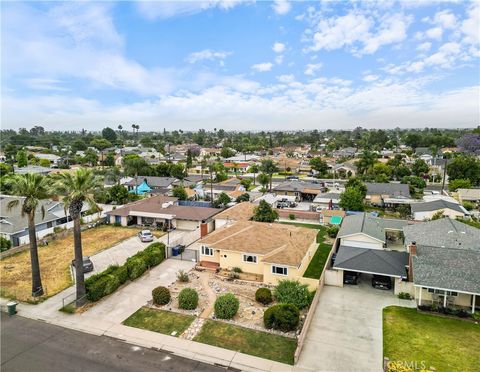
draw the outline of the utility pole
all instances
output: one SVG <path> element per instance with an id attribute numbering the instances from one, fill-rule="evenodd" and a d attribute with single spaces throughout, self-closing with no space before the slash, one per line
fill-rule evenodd
<path id="1" fill-rule="evenodd" d="M 448 160 L 448 158 L 445 158 L 444 172 L 443 176 L 442 187 L 442 193 L 443 193 L 445 186 L 446 172 Z"/>

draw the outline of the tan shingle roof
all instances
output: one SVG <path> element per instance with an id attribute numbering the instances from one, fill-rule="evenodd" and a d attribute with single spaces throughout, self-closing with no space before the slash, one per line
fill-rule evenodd
<path id="1" fill-rule="evenodd" d="M 300 265 L 307 251 L 316 238 L 317 230 L 307 228 L 275 223 L 265 223 L 249 221 L 239 221 L 231 225 L 219 229 L 210 234 L 199 242 L 213 248 L 228 251 L 256 254 L 263 256 L 262 261 L 264 262 L 287 265 L 297 267 Z"/>
<path id="2" fill-rule="evenodd" d="M 214 218 L 215 220 L 220 219 L 225 219 L 235 221 L 246 221 L 251 219 L 254 213 L 255 204 L 248 202 L 243 202 L 225 210 L 218 214 Z"/>

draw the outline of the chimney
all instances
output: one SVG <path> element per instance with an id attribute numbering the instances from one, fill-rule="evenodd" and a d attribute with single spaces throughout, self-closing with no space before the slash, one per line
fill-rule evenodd
<path id="1" fill-rule="evenodd" d="M 417 255 L 417 248 L 416 243 L 414 240 L 409 246 L 409 259 L 408 266 L 409 264 L 408 271 L 408 280 L 409 282 L 413 282 L 413 257 Z"/>

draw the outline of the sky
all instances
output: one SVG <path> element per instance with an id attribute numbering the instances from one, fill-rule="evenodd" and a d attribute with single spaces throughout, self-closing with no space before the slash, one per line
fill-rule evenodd
<path id="1" fill-rule="evenodd" d="M 99 130 L 105 126 L 130 128 L 133 122 L 148 131 L 213 129 L 238 130 L 292 130 L 415 127 L 441 127 L 454 128 L 479 126 L 480 119 L 480 2 L 456 1 L 350 1 L 201 1 L 143 2 L 1 2 L 1 127 L 16 129 L 41 125 L 48 130 Z"/>

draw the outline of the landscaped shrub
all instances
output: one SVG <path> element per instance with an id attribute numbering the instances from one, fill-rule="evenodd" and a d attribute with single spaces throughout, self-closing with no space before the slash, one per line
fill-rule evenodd
<path id="1" fill-rule="evenodd" d="M 163 286 L 155 287 L 152 291 L 152 295 L 153 303 L 159 305 L 165 305 L 170 302 L 171 297 L 169 289 Z"/>
<path id="2" fill-rule="evenodd" d="M 120 286 L 120 282 L 118 276 L 114 274 L 110 274 L 106 276 L 106 280 L 104 290 L 103 297 L 112 293 Z"/>
<path id="3" fill-rule="evenodd" d="M 290 304 L 277 304 L 267 309 L 264 314 L 264 324 L 266 328 L 271 328 L 279 330 L 286 332 L 295 330 L 298 326 L 300 313 L 298 308 L 294 305 Z"/>
<path id="4" fill-rule="evenodd" d="M 189 278 L 188 273 L 183 270 L 179 270 L 177 273 L 177 280 L 181 282 L 189 282 Z"/>
<path id="5" fill-rule="evenodd" d="M 261 303 L 264 305 L 266 305 L 272 302 L 272 294 L 270 289 L 266 288 L 260 288 L 256 290 L 255 297 L 256 301 Z"/>
<path id="6" fill-rule="evenodd" d="M 195 310 L 198 304 L 198 295 L 197 291 L 191 288 L 185 288 L 180 291 L 178 299 L 179 303 L 179 308 L 182 309 L 189 310 Z"/>
<path id="7" fill-rule="evenodd" d="M 274 290 L 274 296 L 279 303 L 294 304 L 298 309 L 302 309 L 309 306 L 313 297 L 311 295 L 308 289 L 307 285 L 299 283 L 298 281 L 288 280 L 281 280 Z"/>
<path id="8" fill-rule="evenodd" d="M 214 312 L 216 317 L 220 319 L 230 319 L 234 317 L 237 312 L 239 308 L 239 301 L 232 293 L 228 293 L 218 297 L 215 302 L 214 307 Z"/>
<path id="9" fill-rule="evenodd" d="M 123 265 L 119 267 L 118 268 L 115 273 L 120 283 L 120 284 L 124 284 L 128 279 L 129 277 L 128 272 L 128 268 L 125 266 L 127 265 Z"/>
<path id="10" fill-rule="evenodd" d="M 165 256 L 165 245 L 162 243 L 155 243 L 151 244 L 142 252 L 137 253 L 137 255 L 141 255 L 143 258 L 145 262 L 148 267 L 152 267 L 157 265 L 159 264 L 164 260 Z"/>
<path id="11" fill-rule="evenodd" d="M 127 260 L 126 265 L 128 270 L 129 280 L 133 280 L 139 277 L 147 270 L 147 266 L 144 259 L 140 257 L 133 256 Z"/>
<path id="12" fill-rule="evenodd" d="M 339 231 L 339 227 L 334 225 L 331 226 L 327 228 L 327 233 L 329 237 L 334 238 L 336 237 Z"/>
<path id="13" fill-rule="evenodd" d="M 105 287 L 106 287 L 109 280 L 110 279 L 106 276 L 102 276 L 95 281 L 90 284 L 87 288 L 87 298 L 88 300 L 93 302 L 97 301 L 102 298 L 105 294 Z"/>
<path id="14" fill-rule="evenodd" d="M 296 218 L 295 214 L 291 213 L 290 215 L 289 213 L 289 219 L 291 220 L 295 220 Z"/>
<path id="15" fill-rule="evenodd" d="M 244 271 L 239 267 L 233 267 L 232 270 L 233 272 L 237 273 L 241 273 Z"/>
<path id="16" fill-rule="evenodd" d="M 409 300 L 411 299 L 411 295 L 407 292 L 401 292 L 398 294 L 398 298 L 400 299 L 404 299 Z"/>

